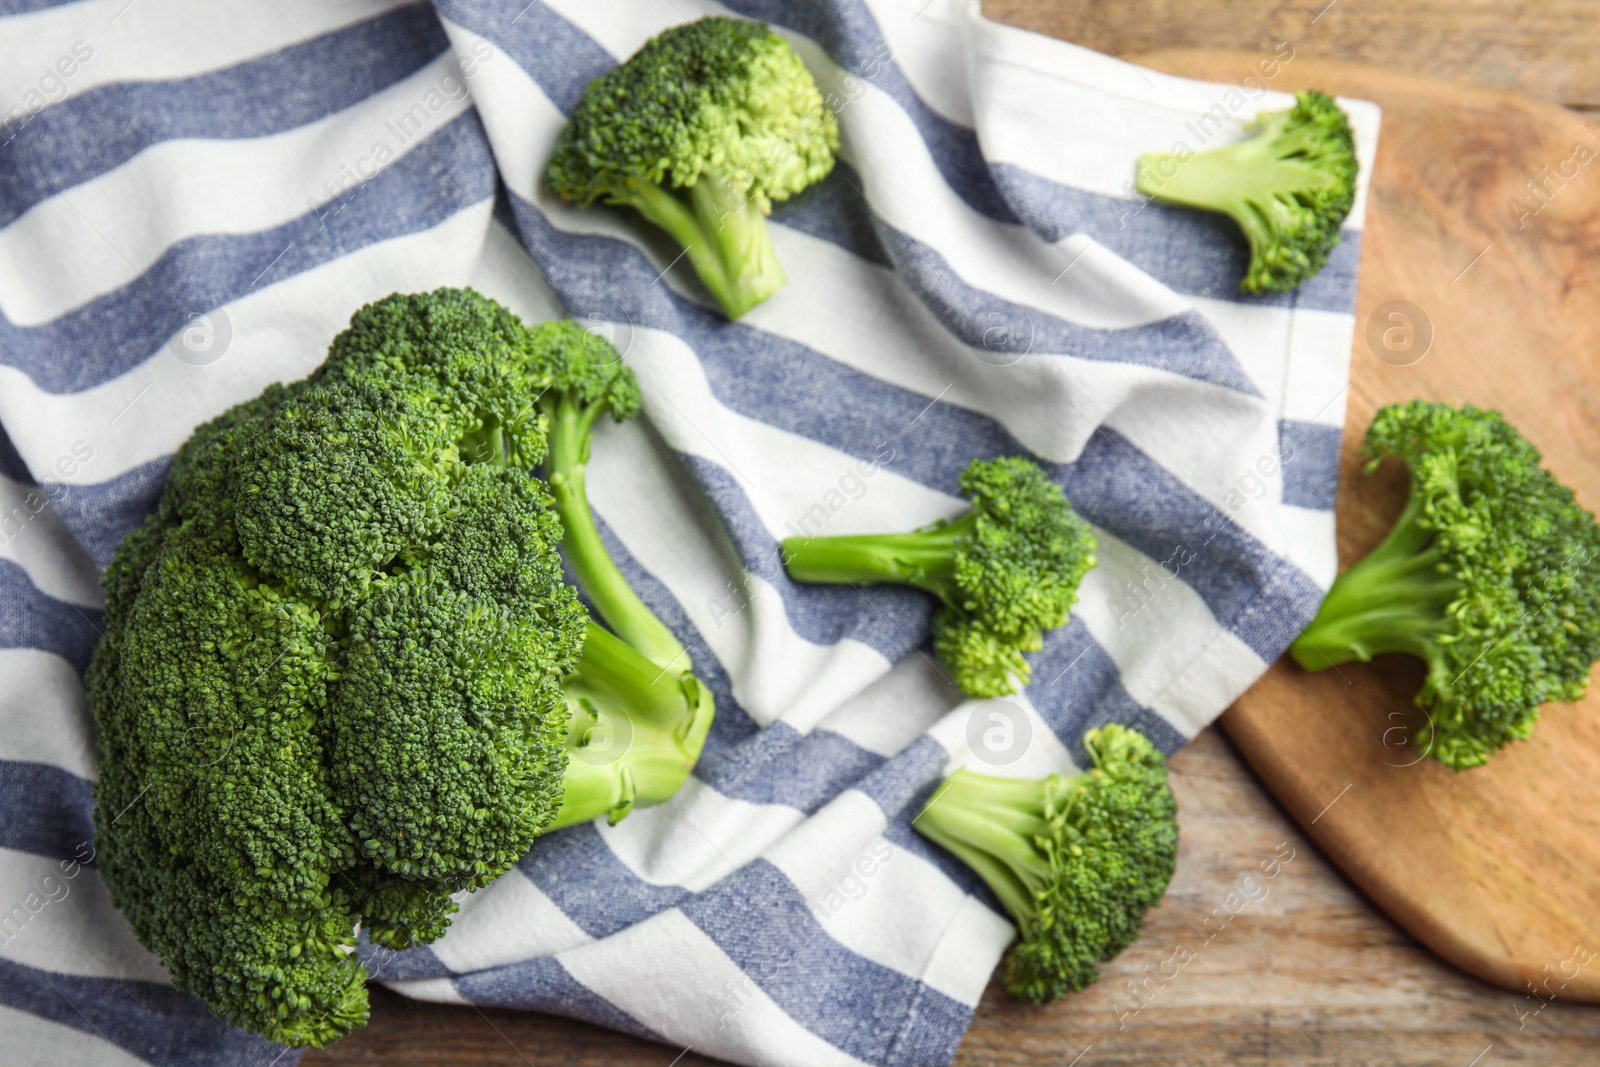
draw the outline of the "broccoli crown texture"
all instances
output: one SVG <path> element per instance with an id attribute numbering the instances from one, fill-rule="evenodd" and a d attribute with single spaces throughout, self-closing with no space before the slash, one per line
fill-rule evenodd
<path id="1" fill-rule="evenodd" d="M 1032 1003 L 1047 1003 L 1096 982 L 1099 962 L 1113 958 L 1137 937 L 1145 913 L 1159 901 L 1175 870 L 1177 846 L 1176 802 L 1167 784 L 1165 759 L 1140 732 L 1113 723 L 1086 733 L 1083 743 L 1094 765 L 1086 774 L 1038 779 L 999 778 L 962 769 L 947 779 L 912 825 L 922 834 L 951 852 L 985 881 L 1018 925 L 1018 939 L 1005 960 L 1002 983 L 1015 998 Z"/>
<path id="2" fill-rule="evenodd" d="M 549 384 L 540 396 L 541 410 L 551 415 L 568 408 L 575 410 L 587 421 L 582 428 L 587 432 L 600 414 L 610 414 L 618 423 L 632 418 L 640 411 L 641 395 L 635 376 L 614 346 L 600 334 L 588 330 L 572 320 L 556 320 L 539 324 L 530 330 L 530 345 L 536 366 Z"/>
<path id="3" fill-rule="evenodd" d="M 1311 91 L 1298 93 L 1294 108 L 1259 114 L 1249 128 L 1252 136 L 1238 143 L 1202 153 L 1158 153 L 1141 156 L 1137 170 L 1137 188 L 1158 201 L 1227 214 L 1241 227 L 1251 247 L 1251 260 L 1240 288 L 1248 292 L 1290 291 L 1320 271 L 1340 239 L 1340 228 L 1353 204 L 1359 165 L 1347 116 L 1327 94 Z"/>
<path id="4" fill-rule="evenodd" d="M 1379 410 L 1362 446 L 1371 470 L 1388 457 L 1401 457 L 1408 465 L 1412 489 L 1402 514 L 1377 548 L 1338 577 L 1314 620 L 1290 647 L 1294 658 L 1310 671 L 1383 653 L 1404 653 L 1423 659 L 1428 673 L 1416 699 L 1426 716 L 1416 737 L 1422 750 L 1458 770 L 1480 765 L 1508 742 L 1529 737 L 1542 702 L 1578 700 L 1586 691 L 1591 667 L 1600 652 L 1600 529 L 1567 488 L 1540 467 L 1541 453 L 1496 412 L 1417 400 Z"/>
<path id="5" fill-rule="evenodd" d="M 685 248 L 700 277 L 733 319 L 785 283 L 763 221 L 773 205 L 824 178 L 831 170 L 838 145 L 837 123 L 808 71 L 786 42 L 762 24 L 720 16 L 666 29 L 625 63 L 589 83 L 544 170 L 546 186 L 557 195 L 586 207 L 598 200 L 630 206 L 669 232 Z"/>
<path id="6" fill-rule="evenodd" d="M 937 596 L 941 602 L 932 624 L 936 652 L 965 691 L 974 696 L 999 696 L 1014 691 L 1013 675 L 1026 684 L 1030 671 L 1024 654 L 1042 648 L 1043 632 L 1065 625 L 1083 577 L 1096 563 L 1097 540 L 1058 487 L 1036 463 L 1016 456 L 972 461 L 960 477 L 960 487 L 972 506 L 963 516 L 904 534 L 788 538 L 782 543 L 789 574 L 798 581 L 865 585 L 887 583 L 913 585 Z"/>
<path id="7" fill-rule="evenodd" d="M 545 457 L 543 397 L 552 376 L 529 331 L 508 311 L 468 290 L 388 297 L 359 311 L 310 379 L 273 387 L 199 428 L 176 456 L 159 509 L 119 547 L 106 574 L 106 629 L 87 676 L 102 755 L 96 789 L 97 843 L 106 886 L 141 940 L 164 960 L 177 987 L 200 994 L 226 1020 L 290 1045 L 323 1045 L 366 1019 L 365 971 L 352 951 L 358 923 L 376 944 L 399 948 L 439 937 L 456 907 L 450 895 L 482 886 L 508 868 L 543 830 L 670 797 L 695 759 L 709 722 L 709 697 L 591 624 L 561 572 L 561 523 L 543 483 L 525 468 Z M 633 744 L 596 752 L 597 726 L 624 719 Z M 563 788 L 568 761 L 582 762 L 580 798 Z"/>
<path id="8" fill-rule="evenodd" d="M 546 171 L 547 182 L 555 193 L 585 206 L 636 184 L 692 186 L 705 174 L 715 174 L 767 212 L 772 201 L 783 200 L 826 176 L 832 167 L 838 129 L 811 76 L 786 42 L 760 23 L 722 17 L 711 17 L 671 28 L 649 41 L 627 62 L 589 83 L 560 138 Z"/>

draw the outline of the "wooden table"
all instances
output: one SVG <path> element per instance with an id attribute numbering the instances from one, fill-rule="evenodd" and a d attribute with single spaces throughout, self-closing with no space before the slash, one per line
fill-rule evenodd
<path id="1" fill-rule="evenodd" d="M 1184 830 L 1178 874 L 1139 942 L 1106 968 L 1101 984 L 1049 1008 L 1020 1007 L 991 985 L 957 1061 L 959 1065 L 1283 1065 L 1494 1067 L 1501 1064 L 1588 1065 L 1600 1063 L 1600 1009 L 1557 1002 L 1543 1005 L 1471 979 L 1438 960 L 1376 911 L 1320 856 L 1265 793 L 1221 734 L 1209 729 L 1171 762 Z M 1269 50 L 1287 40 L 1299 55 L 1336 58 L 1509 88 L 1574 108 L 1600 120 L 1600 2 L 1507 3 L 1488 0 L 1315 0 L 1306 3 L 1266 0 L 985 0 L 990 16 L 1120 56 L 1179 46 Z M 308 1053 L 303 1065 L 606 1065 L 612 1067 L 687 1067 L 712 1061 L 575 1022 L 535 1014 L 417 1004 L 374 987 L 372 1024 L 326 1051 Z"/>

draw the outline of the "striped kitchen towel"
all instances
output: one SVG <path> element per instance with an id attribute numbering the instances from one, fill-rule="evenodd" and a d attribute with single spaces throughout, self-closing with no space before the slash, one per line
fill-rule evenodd
<path id="1" fill-rule="evenodd" d="M 291 1064 L 295 1055 L 214 1021 L 134 939 L 97 878 L 90 813 L 95 741 L 80 678 L 100 630 L 98 571 L 158 497 L 170 456 L 194 426 L 276 381 L 309 373 L 357 305 L 393 292 L 472 284 L 529 319 L 578 315 L 614 341 L 641 379 L 646 417 L 600 429 L 589 477 L 607 543 L 650 606 L 671 624 L 717 696 L 718 717 L 696 775 L 672 804 L 549 835 L 492 887 L 469 897 L 443 940 L 402 954 L 365 950 L 373 976 L 412 997 L 559 1012 L 743 1064 L 945 1065 L 1012 930 L 980 883 L 909 829 L 919 802 L 953 764 L 1035 775 L 1072 766 L 1086 727 L 1126 721 L 1174 751 L 1252 683 L 1310 617 L 1335 570 L 1333 509 L 1364 195 L 1327 270 L 1292 295 L 1241 297 L 1244 245 L 1226 220 L 1143 204 L 1130 185 L 1139 152 L 1226 144 L 1258 108 L 1288 106 L 1273 80 L 1295 60 L 1292 41 L 1262 53 L 1243 89 L 1189 82 L 986 21 L 963 0 L 441 0 L 435 5 L 380 0 L 8 0 L 0 31 L 0 1058 L 9 1064 Z M 540 167 L 583 87 L 661 29 L 711 12 L 766 19 L 795 46 L 839 115 L 844 148 L 831 178 L 775 210 L 771 234 L 790 284 L 736 324 L 723 321 L 663 235 L 612 209 L 573 210 L 540 190 Z M 1068 625 L 1048 637 L 1023 694 L 965 702 L 925 648 L 930 605 L 918 593 L 794 586 L 777 563 L 785 534 L 897 531 L 958 513 L 957 475 L 972 456 L 1035 455 L 1095 529 L 1101 550 Z M 1349 101 L 1366 181 L 1376 144 L 1377 109 Z"/>

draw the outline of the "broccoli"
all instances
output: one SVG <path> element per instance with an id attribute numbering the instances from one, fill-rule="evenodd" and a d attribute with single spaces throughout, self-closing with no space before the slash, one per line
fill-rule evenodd
<path id="1" fill-rule="evenodd" d="M 1540 467 L 1540 453 L 1496 412 L 1417 400 L 1379 410 L 1362 445 L 1369 473 L 1387 457 L 1401 457 L 1409 468 L 1411 491 L 1401 515 L 1378 546 L 1337 578 L 1311 624 L 1291 644 L 1291 655 L 1307 671 L 1390 652 L 1416 656 L 1428 666 L 1426 678 L 1415 699 L 1427 719 L 1415 735 L 1421 750 L 1456 770 L 1478 766 L 1511 740 L 1528 738 L 1544 701 L 1576 701 L 1586 692 L 1591 665 L 1600 654 L 1600 529 L 1567 488 Z"/>
<path id="2" fill-rule="evenodd" d="M 1083 577 L 1096 563 L 1097 540 L 1058 487 L 1034 462 L 1016 457 L 972 461 L 960 477 L 960 488 L 973 505 L 962 517 L 903 534 L 786 538 L 781 547 L 790 577 L 802 582 L 911 585 L 934 595 L 942 602 L 931 622 L 936 651 L 964 691 L 975 697 L 999 696 L 1015 691 L 1013 675 L 1025 685 L 1031 673 L 1023 653 L 1041 649 L 1043 632 L 1065 624 Z"/>
<path id="3" fill-rule="evenodd" d="M 610 629 L 663 668 L 685 670 L 690 666 L 687 653 L 675 636 L 647 609 L 613 562 L 600 538 L 587 498 L 586 471 L 595 421 L 607 413 L 618 423 L 636 416 L 642 399 L 636 378 L 610 343 L 569 320 L 546 322 L 532 329 L 532 348 L 550 383 L 539 397 L 539 408 L 548 422 L 548 453 L 542 470 L 565 530 L 564 545 L 569 563 L 580 584 Z"/>
<path id="4" fill-rule="evenodd" d="M 1066 778 L 1022 779 L 990 776 L 962 769 L 949 777 L 914 821 L 914 828 L 961 860 L 988 885 L 1018 926 L 1018 939 L 1007 955 L 1001 981 L 1010 995 L 1028 1003 L 1048 1003 L 1097 981 L 1097 963 L 1112 958 L 1136 939 L 1145 913 L 1160 900 L 1175 870 L 1178 836 L 1175 800 L 1168 786 L 1165 759 L 1141 733 L 1115 723 L 1086 732 L 1083 743 L 1094 765 L 1087 773 Z"/>
<path id="5" fill-rule="evenodd" d="M 718 16 L 671 28 L 645 44 L 630 60 L 587 85 L 545 168 L 544 182 L 552 193 L 587 208 L 597 200 L 634 209 L 667 232 L 682 246 L 699 277 L 730 319 L 735 319 L 783 287 L 786 279 L 772 247 L 765 220 L 773 202 L 786 199 L 829 175 L 839 143 L 837 124 L 809 72 L 785 41 L 762 24 Z"/>
<path id="6" fill-rule="evenodd" d="M 526 468 L 544 458 L 544 425 L 536 400 L 547 382 L 524 327 L 508 311 L 468 290 L 384 299 L 359 311 L 310 379 L 271 387 L 198 429 L 175 457 L 159 508 L 120 545 L 106 574 L 105 632 L 87 674 L 100 745 L 95 817 L 101 871 L 112 898 L 143 943 L 164 960 L 176 987 L 201 995 L 221 1018 L 289 1045 L 323 1045 L 366 1021 L 365 970 L 353 950 L 358 923 L 376 944 L 397 948 L 437 939 L 457 906 L 451 894 L 484 886 L 522 856 L 540 832 L 664 799 L 684 780 L 707 734 L 710 703 L 589 619 L 561 574 L 559 519 L 544 485 Z M 607 729 L 627 743 L 601 746 Z"/>
<path id="7" fill-rule="evenodd" d="M 1239 143 L 1196 154 L 1187 152 L 1144 154 L 1137 163 L 1137 188 L 1157 201 L 1226 214 L 1240 226 L 1251 248 L 1251 261 L 1240 288 L 1250 293 L 1290 291 L 1319 272 L 1340 240 L 1340 227 L 1352 207 L 1359 167 L 1348 117 L 1327 94 L 1312 91 L 1298 93 L 1293 109 L 1260 113 L 1248 128 L 1254 135 Z"/>
<path id="8" fill-rule="evenodd" d="M 566 559 L 582 589 L 616 637 L 596 627 L 608 646 L 620 644 L 651 664 L 648 681 L 666 693 L 675 693 L 695 710 L 696 737 L 693 750 L 697 753 L 714 712 L 714 694 L 693 675 L 693 664 L 684 646 L 641 600 L 605 549 L 587 499 L 586 472 L 594 424 L 605 413 L 620 423 L 637 415 L 642 400 L 636 379 L 611 343 L 570 320 L 544 322 L 530 331 L 530 348 L 542 385 L 537 404 L 546 421 L 548 449 L 542 468 L 555 510 L 563 525 Z M 655 769 L 634 756 L 626 769 L 647 803 L 661 803 L 676 792 L 688 770 L 679 759 Z M 626 730 L 631 723 L 625 713 L 610 716 L 612 730 Z M 568 796 L 574 793 L 573 775 L 586 769 L 572 765 L 568 772 Z M 585 695 L 601 700 L 607 691 L 586 685 Z M 567 825 L 559 814 L 555 826 Z"/>

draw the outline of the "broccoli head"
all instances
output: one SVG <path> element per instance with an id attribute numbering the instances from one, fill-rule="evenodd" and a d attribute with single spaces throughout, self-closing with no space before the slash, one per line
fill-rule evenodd
<path id="1" fill-rule="evenodd" d="M 1401 457 L 1409 468 L 1411 487 L 1406 507 L 1380 545 L 1338 577 L 1309 627 L 1290 645 L 1293 658 L 1308 671 L 1384 653 L 1404 653 L 1424 660 L 1428 674 L 1415 700 L 1427 719 L 1417 737 L 1421 750 L 1457 770 L 1478 766 L 1511 740 L 1528 738 L 1542 702 L 1578 700 L 1586 692 L 1591 666 L 1600 653 L 1600 529 L 1567 488 L 1540 467 L 1541 454 L 1496 412 L 1416 400 L 1380 409 L 1367 432 L 1363 448 L 1370 472 L 1387 457 Z"/>
<path id="2" fill-rule="evenodd" d="M 966 693 L 983 698 L 1014 692 L 1013 675 L 1025 685 L 1031 673 L 1024 653 L 1041 649 L 1043 632 L 1065 625 L 1083 577 L 1096 563 L 1097 540 L 1060 490 L 1033 461 L 1017 457 L 972 461 L 960 477 L 960 488 L 973 505 L 962 517 L 903 534 L 786 538 L 782 551 L 789 575 L 800 582 L 911 585 L 933 594 L 942 602 L 931 623 L 936 651 Z"/>
<path id="3" fill-rule="evenodd" d="M 649 41 L 629 61 L 589 83 L 544 170 L 550 192 L 585 207 L 597 201 L 631 207 L 667 232 L 683 247 L 697 274 L 731 320 L 781 289 L 786 279 L 771 244 L 765 220 L 772 205 L 825 178 L 832 168 L 839 139 L 836 120 L 799 57 L 764 24 L 722 17 L 711 17 L 671 28 Z"/>
<path id="4" fill-rule="evenodd" d="M 393 297 L 362 309 L 309 380 L 274 386 L 198 429 L 176 456 L 159 509 L 120 545 L 106 574 L 106 628 L 87 675 L 100 746 L 95 819 L 103 880 L 140 940 L 163 959 L 177 987 L 199 994 L 225 1020 L 290 1045 L 323 1045 L 366 1020 L 365 971 L 353 950 L 358 926 L 376 943 L 398 949 L 439 937 L 457 907 L 451 895 L 484 886 L 522 856 L 538 833 L 670 797 L 693 765 L 709 725 L 709 700 L 591 622 L 562 575 L 560 520 L 543 483 L 526 468 L 546 452 L 539 397 L 549 380 L 525 328 L 508 311 L 468 290 Z M 596 745 L 600 733 L 625 733 L 624 744 Z"/>
<path id="5" fill-rule="evenodd" d="M 1137 189 L 1159 202 L 1226 214 L 1238 224 L 1250 244 L 1251 260 L 1240 288 L 1249 293 L 1290 291 L 1320 271 L 1340 239 L 1340 228 L 1354 203 L 1358 166 L 1349 119 L 1330 96 L 1311 90 L 1297 94 L 1294 108 L 1259 114 L 1248 129 L 1252 135 L 1242 142 L 1205 152 L 1158 153 L 1141 156 L 1137 169 Z"/>
<path id="6" fill-rule="evenodd" d="M 1175 800 L 1168 786 L 1165 759 L 1140 732 L 1113 723 L 1086 733 L 1083 742 L 1094 766 L 1085 774 L 1034 779 L 995 777 L 960 769 L 945 781 L 912 825 L 922 834 L 952 853 L 984 880 L 1016 923 L 1019 937 L 1007 955 L 1001 980 L 1012 997 L 1031 1003 L 1048 1003 L 1097 981 L 1099 962 L 1112 958 L 1136 939 L 1145 913 L 1159 902 L 1175 870 L 1178 837 Z"/>

